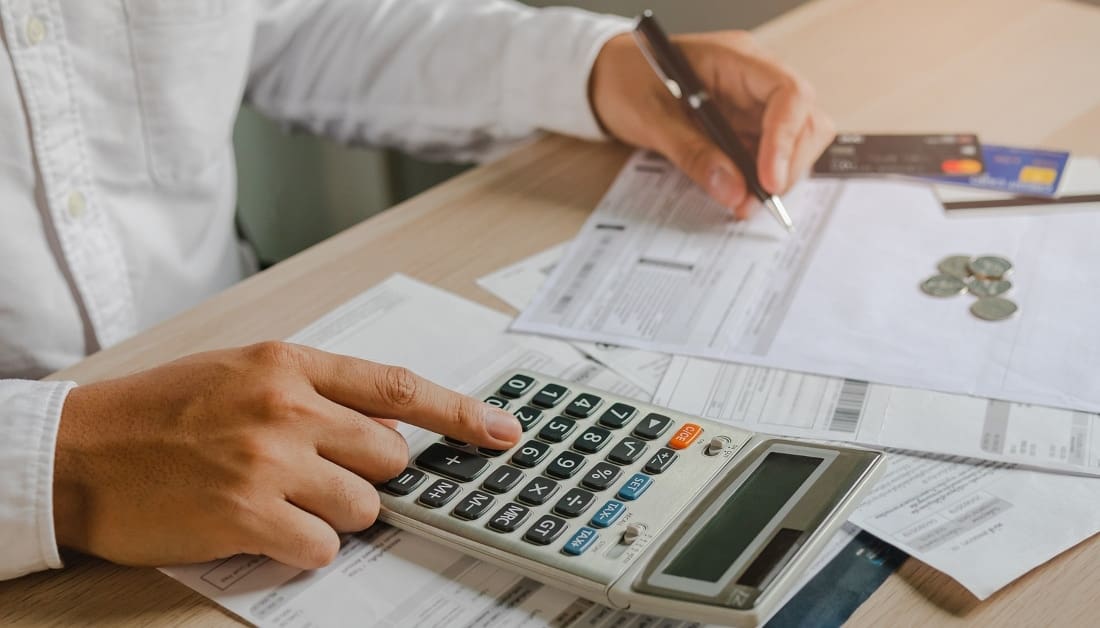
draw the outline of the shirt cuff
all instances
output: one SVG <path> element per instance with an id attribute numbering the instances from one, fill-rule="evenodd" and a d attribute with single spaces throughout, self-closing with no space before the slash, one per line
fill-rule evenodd
<path id="1" fill-rule="evenodd" d="M 54 530 L 53 507 L 53 472 L 56 441 L 62 408 L 69 391 L 76 385 L 72 382 L 41 382 L 3 379 L 0 383 L 0 579 L 14 578 L 30 572 L 62 567 Z"/>
<path id="2" fill-rule="evenodd" d="M 589 100 L 589 79 L 596 57 L 610 38 L 633 29 L 634 20 L 616 16 L 601 15 L 578 9 L 554 7 L 540 10 L 530 19 L 520 21 L 513 30 L 505 60 L 503 112 L 517 116 L 514 124 L 519 127 L 533 127 L 590 140 L 599 140 L 607 138 L 596 117 Z"/>

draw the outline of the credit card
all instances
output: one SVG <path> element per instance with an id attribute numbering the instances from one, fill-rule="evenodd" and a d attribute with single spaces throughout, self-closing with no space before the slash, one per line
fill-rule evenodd
<path id="1" fill-rule="evenodd" d="M 904 135 L 860 134 L 845 133 L 838 136 L 813 166 L 813 174 L 829 176 L 860 175 L 901 175 L 918 177 L 944 175 L 977 175 L 984 171 L 979 139 L 975 134 L 908 134 Z"/>
<path id="2" fill-rule="evenodd" d="M 1056 194 L 1069 158 L 1069 152 L 1031 149 L 996 145 L 982 145 L 981 150 L 985 167 L 984 173 L 970 176 L 951 176 L 929 177 L 931 181 L 999 191 L 1017 195 L 1051 197 Z"/>

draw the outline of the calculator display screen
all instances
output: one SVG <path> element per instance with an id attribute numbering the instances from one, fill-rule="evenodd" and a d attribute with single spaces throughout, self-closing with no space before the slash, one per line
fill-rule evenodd
<path id="1" fill-rule="evenodd" d="M 730 567 L 822 463 L 820 458 L 771 451 L 736 491 L 668 564 L 662 572 L 668 575 L 714 583 L 722 579 Z"/>

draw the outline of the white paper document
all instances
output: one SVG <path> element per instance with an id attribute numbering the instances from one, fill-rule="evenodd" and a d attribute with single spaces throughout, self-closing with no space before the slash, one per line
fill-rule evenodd
<path id="1" fill-rule="evenodd" d="M 846 378 L 1093 412 L 1100 411 L 1100 292 L 1099 213 L 1058 213 L 1041 216 L 947 217 L 927 185 L 871 181 L 805 181 L 784 198 L 797 225 L 790 237 L 764 212 L 740 224 L 664 160 L 640 152 L 631 159 L 532 303 L 513 324 L 516 330 Z M 950 254 L 999 254 L 1014 261 L 1012 298 L 1021 306 L 1015 318 L 994 323 L 978 320 L 967 311 L 973 297 L 933 298 L 919 291 L 919 282 L 936 272 L 936 262 Z"/>
<path id="2" fill-rule="evenodd" d="M 478 279 L 479 285 L 516 309 L 521 310 L 528 306 L 542 284 L 546 281 L 566 250 L 567 242 L 556 246 Z M 670 358 L 667 354 L 598 343 L 572 342 L 575 347 L 590 357 L 598 361 L 641 388 L 651 395 L 655 392 L 667 368 Z"/>
<path id="3" fill-rule="evenodd" d="M 866 445 L 944 454 L 1011 463 L 1042 469 L 1100 475 L 1100 415 L 1033 405 L 993 400 L 773 369 L 678 356 L 673 358 L 653 400 L 655 404 L 737 425 L 747 430 L 798 437 L 847 441 Z"/>
<path id="4" fill-rule="evenodd" d="M 493 566 L 411 534 L 381 524 L 359 534 L 346 536 L 335 563 L 317 571 L 301 571 L 262 557 L 244 555 L 204 564 L 163 569 L 168 574 L 254 624 L 273 627 L 384 626 L 487 626 L 504 628 L 533 626 L 578 627 L 658 626 L 674 628 L 682 622 L 640 616 L 610 609 L 568 594 L 511 571 Z M 620 394 L 649 400 L 647 394 L 561 341 L 506 334 L 507 316 L 402 276 L 394 276 L 320 319 L 290 340 L 373 361 L 404 365 L 441 384 L 461 390 L 478 389 L 503 370 L 517 368 L 532 369 Z M 853 538 L 858 529 L 846 525 L 804 577 L 806 581 Z M 438 437 L 414 428 L 404 430 L 411 444 Z"/>
<path id="5" fill-rule="evenodd" d="M 1002 463 L 961 457 L 920 455 L 892 451 L 885 475 L 849 520 L 867 531 L 951 576 L 982 600 L 1038 565 L 1100 530 L 1100 478 L 1062 475 L 1018 468 Z M 933 450 L 951 450 L 950 441 L 957 440 L 982 457 L 1000 456 L 999 452 L 1016 452 L 1013 457 L 1052 460 L 1038 444 L 1064 437 L 1064 448 L 1072 449 L 1081 435 L 1058 427 L 1072 427 L 1074 413 L 880 385 L 677 356 L 672 362 L 653 403 L 752 430 L 798 437 L 852 441 L 882 445 L 892 440 L 926 444 Z M 1089 416 L 1086 429 L 1099 432 L 1095 415 Z M 1096 453 L 1091 453 L 1090 470 L 1097 469 Z"/>

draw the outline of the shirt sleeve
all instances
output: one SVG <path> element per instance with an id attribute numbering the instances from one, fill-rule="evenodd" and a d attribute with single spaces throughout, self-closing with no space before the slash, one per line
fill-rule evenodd
<path id="1" fill-rule="evenodd" d="M 0 380 L 0 579 L 14 578 L 31 572 L 62 566 L 55 538 L 52 506 L 54 453 L 62 406 L 74 382 L 41 382 L 17 380 Z"/>
<path id="2" fill-rule="evenodd" d="M 604 138 L 588 99 L 588 80 L 595 58 L 608 39 L 631 28 L 631 20 L 568 8 L 531 8 L 509 0 L 333 0 L 317 2 L 267 0 L 258 19 L 247 96 L 251 103 L 268 117 L 346 142 L 391 146 L 427 157 L 467 159 L 486 154 L 497 144 L 520 139 L 539 129 L 590 139 Z"/>

